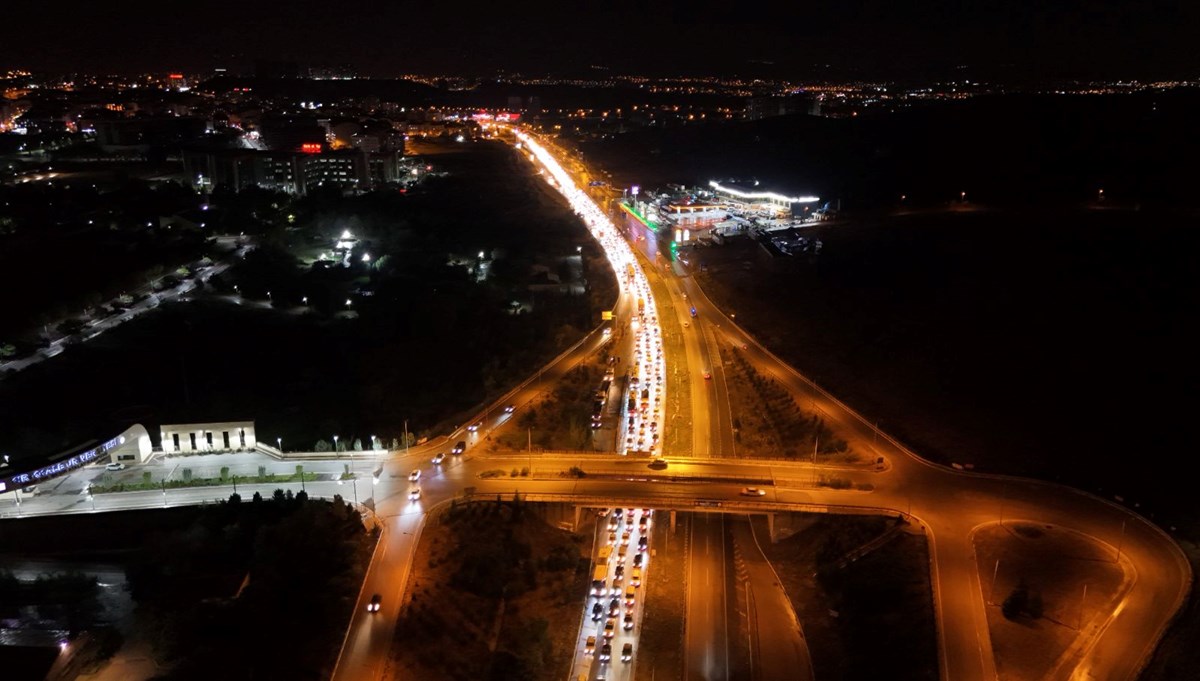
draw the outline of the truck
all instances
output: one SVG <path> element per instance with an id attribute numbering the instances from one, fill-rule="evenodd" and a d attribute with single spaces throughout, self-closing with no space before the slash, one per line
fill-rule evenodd
<path id="1" fill-rule="evenodd" d="M 601 563 L 596 566 L 593 576 L 591 592 L 593 596 L 603 596 L 608 593 L 607 584 L 607 576 L 608 568 L 607 563 Z"/>

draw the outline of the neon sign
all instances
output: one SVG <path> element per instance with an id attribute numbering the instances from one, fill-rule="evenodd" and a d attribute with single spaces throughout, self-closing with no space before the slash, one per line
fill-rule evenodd
<path id="1" fill-rule="evenodd" d="M 24 473 L 18 474 L 8 478 L 6 482 L 19 487 L 24 487 L 42 480 L 54 477 L 81 467 L 93 461 L 124 442 L 124 436 L 118 436 L 99 446 L 73 456 L 67 459 Z M 0 482 L 0 492 L 6 487 L 5 482 Z"/>
<path id="2" fill-rule="evenodd" d="M 322 145 L 318 143 L 303 143 L 300 148 L 301 152 L 306 153 L 314 154 L 321 153 Z"/>

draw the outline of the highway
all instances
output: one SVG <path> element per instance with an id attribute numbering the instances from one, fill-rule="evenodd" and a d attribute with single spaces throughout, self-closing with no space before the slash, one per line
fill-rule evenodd
<path id="1" fill-rule="evenodd" d="M 502 407 L 515 404 L 516 412 L 605 341 L 597 330 L 481 413 L 478 432 L 458 431 L 406 452 L 390 452 L 370 498 L 383 530 L 334 675 L 338 679 L 389 679 L 387 664 L 408 571 L 424 517 L 437 505 L 470 492 L 481 495 L 522 493 L 528 499 L 600 505 L 695 509 L 696 499 L 720 502 L 719 511 L 809 510 L 907 512 L 926 530 L 930 546 L 942 678 L 951 681 L 995 681 L 997 674 L 987 627 L 984 595 L 971 541 L 975 529 L 1002 520 L 1047 523 L 1079 531 L 1108 546 L 1130 576 L 1128 590 L 1109 616 L 1085 624 L 1080 643 L 1052 678 L 1133 681 L 1189 592 L 1192 574 L 1185 555 L 1166 533 L 1121 505 L 1055 484 L 959 471 L 929 463 L 873 427 L 870 422 L 810 382 L 753 339 L 711 303 L 691 277 L 663 274 L 672 310 L 692 333 L 684 335 L 692 399 L 694 459 L 670 456 L 667 470 L 648 470 L 645 456 L 537 454 L 499 457 L 488 453 L 487 434 L 510 415 Z M 722 433 L 728 401 L 719 391 L 715 343 L 745 344 L 743 354 L 762 374 L 770 376 L 817 412 L 856 450 L 884 458 L 884 465 L 836 469 L 837 476 L 872 485 L 869 491 L 815 487 L 813 466 L 805 462 L 753 462 L 723 458 L 735 454 Z M 101 495 L 91 499 L 65 486 L 25 502 L 18 512 L 22 515 L 92 512 L 201 502 L 228 495 L 230 488 L 206 488 L 152 492 Z M 726 596 L 688 603 L 688 675 L 726 670 L 730 655 L 719 655 L 724 647 L 715 602 L 729 602 Z M 755 615 L 758 652 L 750 658 L 763 668 L 767 646 L 786 651 L 800 633 L 764 638 L 763 620 L 774 630 L 788 617 L 762 586 L 767 579 L 760 564 L 749 573 L 750 595 L 742 597 Z M 517 457 L 529 461 L 535 473 L 529 478 L 479 478 L 482 472 Z M 350 497 L 348 488 L 333 481 L 307 483 L 309 495 Z M 429 458 L 462 439 L 468 450 L 434 470 Z M 705 541 L 705 557 L 725 551 L 707 531 L 699 530 L 689 541 L 689 551 Z M 726 565 L 698 558 L 688 574 L 706 574 L 710 583 Z M 421 498 L 410 500 L 407 473 L 421 467 Z M 769 489 L 765 498 L 744 498 L 739 491 L 749 483 Z M 578 465 L 593 476 L 566 479 L 556 473 Z M 373 592 L 384 596 L 380 613 L 367 613 L 365 607 Z M 698 315 L 680 318 L 684 294 Z M 632 295 L 622 294 L 621 309 L 631 315 Z M 613 234 L 602 231 L 601 241 L 611 248 Z M 648 376 L 666 365 L 650 362 Z M 711 370 L 712 378 L 704 379 L 696 368 Z M 665 393 L 656 390 L 651 401 L 656 404 Z M 729 522 L 712 518 L 706 528 Z M 642 421 L 654 421 L 651 408 Z M 753 653 L 755 637 L 746 645 Z"/>
<path id="2" fill-rule="evenodd" d="M 687 546 L 687 558 L 688 570 L 686 596 L 685 647 L 685 681 L 714 681 L 733 678 L 730 651 L 729 613 L 727 587 L 728 583 L 725 514 L 702 514 L 691 521 Z"/>

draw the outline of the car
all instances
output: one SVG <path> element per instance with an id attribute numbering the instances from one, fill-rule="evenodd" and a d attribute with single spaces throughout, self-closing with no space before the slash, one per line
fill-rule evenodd
<path id="1" fill-rule="evenodd" d="M 645 531 L 648 526 L 649 522 L 649 517 L 645 515 L 642 515 L 639 520 L 639 531 Z"/>
<path id="2" fill-rule="evenodd" d="M 408 479 L 413 482 L 415 482 L 419 480 L 421 476 L 421 469 L 415 469 L 409 473 Z"/>
<path id="3" fill-rule="evenodd" d="M 447 455 L 443 452 L 440 452 L 431 459 L 431 462 L 435 465 L 439 465 L 443 463 Z"/>
<path id="4" fill-rule="evenodd" d="M 108 463 L 104 468 L 108 471 L 118 471 L 122 470 L 126 468 L 126 464 L 119 462 Z"/>
<path id="5" fill-rule="evenodd" d="M 640 568 L 643 564 L 643 556 L 646 555 L 640 552 L 634 556 L 633 564 L 635 568 Z"/>
<path id="6" fill-rule="evenodd" d="M 372 613 L 380 611 L 381 602 L 382 598 L 380 594 L 376 593 L 371 598 L 367 606 L 367 611 Z"/>
<path id="7" fill-rule="evenodd" d="M 462 440 L 457 442 L 452 450 L 452 454 L 457 455 L 464 453 L 466 448 L 466 442 Z"/>
<path id="8" fill-rule="evenodd" d="M 509 414 L 513 413 L 515 410 L 515 406 L 513 405 L 508 405 L 504 407 L 504 413 Z"/>
<path id="9" fill-rule="evenodd" d="M 477 432 L 481 424 L 481 422 L 477 422 L 479 423 L 474 423 L 468 426 L 467 429 L 470 432 Z"/>
<path id="10" fill-rule="evenodd" d="M 614 571 L 614 577 L 617 579 L 621 579 L 624 575 L 624 571 L 625 565 L 617 565 Z"/>
<path id="11" fill-rule="evenodd" d="M 765 496 L 766 490 L 761 488 L 753 487 L 746 487 L 741 490 L 741 494 L 744 496 L 754 496 L 758 497 Z"/>
<path id="12" fill-rule="evenodd" d="M 610 600 L 609 606 L 609 617 L 615 617 L 619 614 L 621 601 L 619 597 L 615 597 Z M 615 593 L 619 593 L 619 591 L 614 591 Z"/>
<path id="13" fill-rule="evenodd" d="M 615 618 L 609 618 L 606 622 L 603 635 L 605 639 L 611 639 L 615 636 L 616 626 L 616 622 Z"/>
<path id="14" fill-rule="evenodd" d="M 638 551 L 646 551 L 648 547 L 648 537 L 644 535 L 639 538 L 638 545 Z"/>
<path id="15" fill-rule="evenodd" d="M 704 371 L 702 375 L 704 379 L 708 380 L 712 377 L 710 372 L 706 370 L 707 371 Z"/>
<path id="16" fill-rule="evenodd" d="M 622 651 L 621 658 L 623 662 L 627 662 L 631 661 L 633 654 L 633 644 L 629 642 L 624 644 Z"/>
<path id="17" fill-rule="evenodd" d="M 606 542 L 610 545 L 615 545 L 616 541 L 616 536 L 615 532 L 610 532 L 608 536 L 608 542 Z"/>
<path id="18" fill-rule="evenodd" d="M 598 621 L 603 618 L 604 610 L 603 604 L 598 601 L 593 605 L 592 612 L 592 621 Z"/>
<path id="19" fill-rule="evenodd" d="M 660 457 L 655 457 L 647 466 L 652 469 L 659 470 L 665 469 L 669 466 L 666 460 Z"/>
<path id="20" fill-rule="evenodd" d="M 634 625 L 634 618 L 632 613 L 625 613 L 623 620 L 623 626 L 624 630 L 629 631 L 633 629 Z"/>
<path id="21" fill-rule="evenodd" d="M 635 588 L 641 585 L 641 567 L 634 567 L 631 573 L 631 583 Z"/>
<path id="22" fill-rule="evenodd" d="M 588 636 L 585 645 L 585 650 L 584 648 L 585 655 L 591 655 L 595 653 L 596 645 L 596 636 Z"/>
<path id="23" fill-rule="evenodd" d="M 599 658 L 601 662 L 611 660 L 611 644 L 606 643 L 602 645 L 600 654 Z"/>
<path id="24" fill-rule="evenodd" d="M 416 500 L 420 498 L 421 494 L 421 487 L 414 485 L 410 490 L 409 495 L 410 500 Z"/>
<path id="25" fill-rule="evenodd" d="M 627 529 L 622 535 L 621 541 L 622 545 L 629 545 L 631 538 L 631 532 Z"/>
<path id="26" fill-rule="evenodd" d="M 625 604 L 627 608 L 631 608 L 635 605 L 636 592 L 634 586 L 630 586 L 626 588 L 625 595 Z"/>

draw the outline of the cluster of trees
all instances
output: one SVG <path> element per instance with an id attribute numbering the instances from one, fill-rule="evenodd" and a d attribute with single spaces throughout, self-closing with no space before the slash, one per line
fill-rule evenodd
<path id="1" fill-rule="evenodd" d="M 227 503 L 205 509 L 188 527 L 158 533 L 143 545 L 128 573 L 139 632 L 154 644 L 156 655 L 173 667 L 162 679 L 224 678 L 229 679 L 287 678 L 327 679 L 358 590 L 373 543 L 356 511 L 337 496 L 332 502 L 309 500 L 306 494 L 280 490 L 267 500 L 256 493 L 249 502 L 234 494 Z"/>
<path id="2" fill-rule="evenodd" d="M 520 596 L 544 588 L 565 593 L 578 580 L 581 593 L 588 566 L 577 543 L 565 536 L 549 538 L 534 527 L 544 524 L 522 501 L 496 501 L 453 505 L 440 519 L 449 530 L 448 543 L 438 538 L 429 567 L 438 575 L 434 584 L 418 587 L 398 624 L 396 637 L 420 664 L 437 678 L 468 679 L 547 679 L 558 670 L 550 667 L 553 653 L 548 613 L 531 607 Z M 504 623 L 493 653 L 489 651 L 493 620 L 504 602 Z M 430 647 L 447 645 L 452 640 L 459 654 L 449 657 Z M 578 593 L 572 598 L 559 598 L 564 608 L 577 608 Z"/>
<path id="3" fill-rule="evenodd" d="M 769 456 L 781 454 L 788 457 L 810 456 L 815 446 L 819 453 L 827 455 L 845 453 L 848 449 L 848 443 L 835 435 L 817 414 L 805 412 L 788 391 L 774 380 L 759 373 L 737 350 L 731 353 L 738 371 L 734 384 L 742 388 L 743 398 L 734 401 L 744 407 L 734 420 L 735 436 L 739 441 L 758 445 L 756 454 Z M 750 438 L 746 434 L 746 428 L 752 429 Z"/>
<path id="4" fill-rule="evenodd" d="M 530 442 L 541 449 L 584 450 L 592 448 L 593 432 L 590 428 L 594 393 L 600 384 L 604 371 L 600 364 L 594 362 L 577 366 L 556 383 L 550 395 L 534 405 L 520 411 L 516 423 L 517 429 L 508 431 L 496 438 L 501 446 L 518 450 L 526 449 Z"/>

